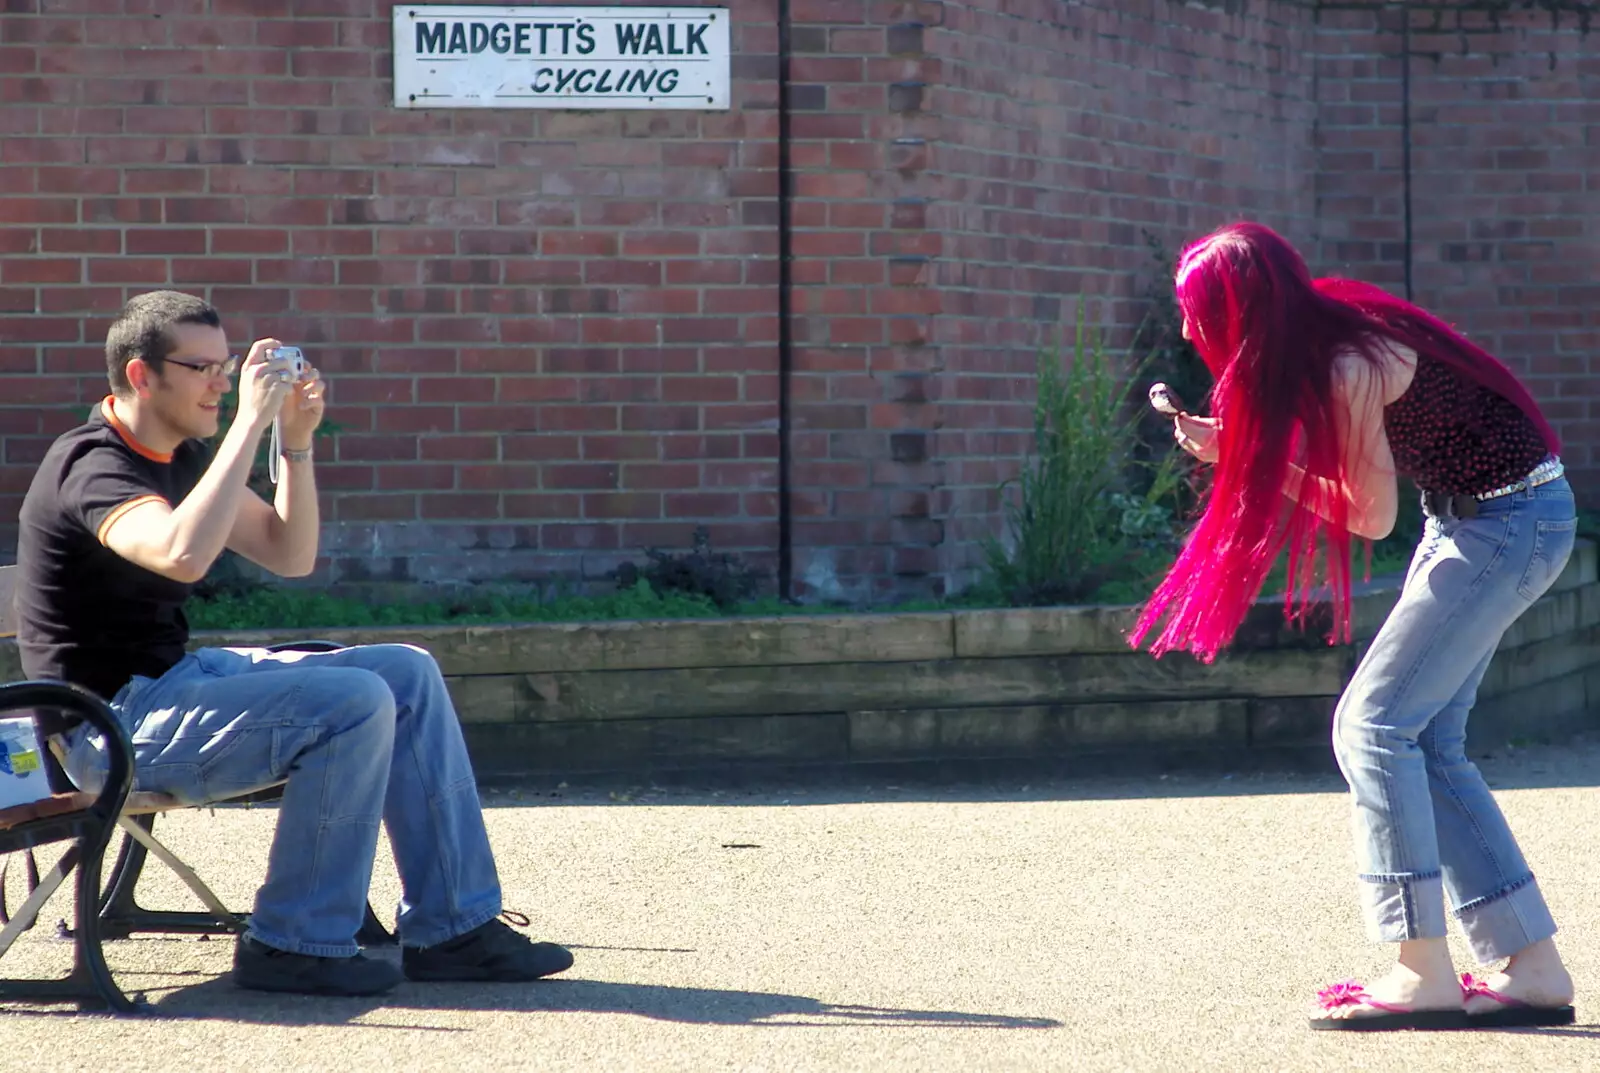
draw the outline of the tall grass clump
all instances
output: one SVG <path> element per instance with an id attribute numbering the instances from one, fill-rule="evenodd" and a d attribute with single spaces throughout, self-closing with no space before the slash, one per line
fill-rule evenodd
<path id="1" fill-rule="evenodd" d="M 1113 361 L 1106 348 L 1103 330 L 1087 325 L 1080 300 L 1067 354 L 1058 343 L 1040 351 L 1034 417 L 1034 450 L 1017 477 L 1001 486 L 1005 537 L 985 540 L 986 586 L 1012 606 L 1097 602 L 1132 602 L 1143 598 L 1172 560 L 1179 542 L 1178 498 L 1188 467 L 1171 450 L 1153 458 L 1141 458 L 1139 430 L 1148 359 Z"/>

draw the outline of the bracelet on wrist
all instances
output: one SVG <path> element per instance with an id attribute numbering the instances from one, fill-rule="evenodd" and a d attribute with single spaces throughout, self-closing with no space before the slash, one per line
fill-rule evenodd
<path id="1" fill-rule="evenodd" d="M 313 449 L 309 447 L 303 450 L 295 450 L 285 446 L 279 452 L 281 457 L 292 463 L 306 462 L 311 460 L 313 455 Z"/>

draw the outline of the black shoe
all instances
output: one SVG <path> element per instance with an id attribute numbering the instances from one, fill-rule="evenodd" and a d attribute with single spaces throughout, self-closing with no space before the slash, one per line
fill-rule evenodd
<path id="1" fill-rule="evenodd" d="M 421 948 L 402 947 L 402 963 L 405 976 L 414 981 L 467 981 L 522 982 L 535 980 L 564 971 L 574 963 L 573 955 L 561 946 L 546 942 L 534 942 L 515 932 L 498 918 L 462 935 L 433 946 Z"/>
<path id="2" fill-rule="evenodd" d="M 235 948 L 234 980 L 237 986 L 252 990 L 338 996 L 369 996 L 391 991 L 403 979 L 400 970 L 390 962 L 369 958 L 359 953 L 352 957 L 322 957 L 291 953 L 267 946 L 247 937 L 241 937 Z"/>

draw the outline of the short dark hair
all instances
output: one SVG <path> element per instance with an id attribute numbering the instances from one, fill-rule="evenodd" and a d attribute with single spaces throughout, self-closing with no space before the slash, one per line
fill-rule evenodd
<path id="1" fill-rule="evenodd" d="M 126 397 L 133 390 L 127 376 L 127 365 L 133 358 L 140 358 L 156 366 L 173 353 L 177 345 L 175 328 L 185 323 L 221 328 L 220 314 L 212 305 L 200 298 L 180 292 L 164 290 L 137 295 L 126 303 L 108 329 L 106 348 L 108 376 L 113 394 Z"/>

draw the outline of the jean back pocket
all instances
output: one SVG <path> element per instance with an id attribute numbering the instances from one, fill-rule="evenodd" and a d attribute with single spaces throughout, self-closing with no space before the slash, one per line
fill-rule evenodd
<path id="1" fill-rule="evenodd" d="M 1573 518 L 1559 521 L 1540 520 L 1535 523 L 1533 546 L 1528 565 L 1518 587 L 1519 595 L 1530 601 L 1536 600 L 1547 591 L 1563 571 L 1575 545 L 1577 520 Z"/>

